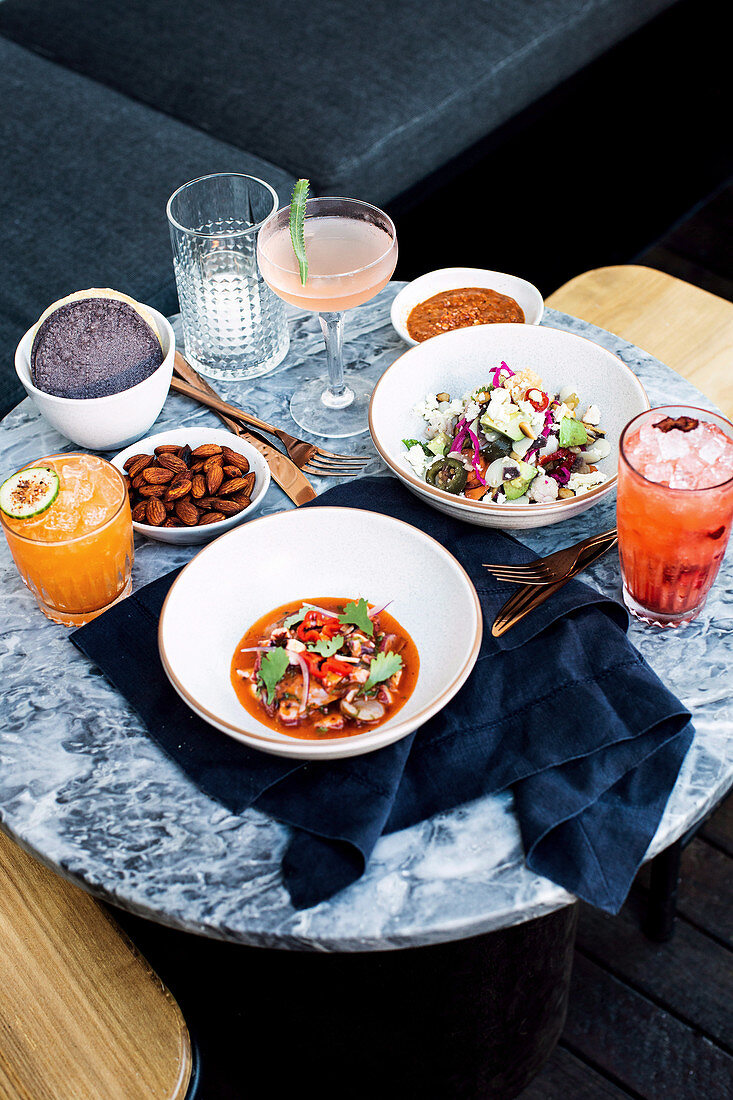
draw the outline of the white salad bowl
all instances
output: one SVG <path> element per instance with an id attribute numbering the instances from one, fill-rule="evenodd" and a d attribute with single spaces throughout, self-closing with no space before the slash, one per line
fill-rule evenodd
<path id="1" fill-rule="evenodd" d="M 221 429 L 184 427 L 157 433 L 139 441 L 117 454 L 110 462 L 124 474 L 124 463 L 135 454 L 152 454 L 157 446 L 166 445 L 189 446 L 193 449 L 207 443 L 215 443 L 221 446 L 226 446 L 247 458 L 251 471 L 255 473 L 255 484 L 250 506 L 233 516 L 201 527 L 158 527 L 133 521 L 133 527 L 136 532 L 154 540 L 175 545 L 194 545 L 208 542 L 254 515 L 262 502 L 270 484 L 270 472 L 266 460 L 254 447 L 231 432 Z"/>
<path id="2" fill-rule="evenodd" d="M 159 651 L 166 674 L 181 698 L 206 722 L 247 745 L 275 755 L 304 759 L 334 759 L 368 753 L 405 737 L 445 706 L 467 679 L 477 659 L 482 636 L 482 614 L 474 586 L 464 569 L 443 546 L 421 531 L 397 519 L 368 511 L 330 507 L 312 507 L 265 516 L 226 535 L 202 550 L 177 577 L 163 606 L 159 626 Z M 414 640 L 419 656 L 419 671 L 414 691 L 394 717 L 376 728 L 342 738 L 303 740 L 258 723 L 240 703 L 231 682 L 231 663 L 239 642 L 256 620 L 284 604 L 330 596 L 365 600 L 380 607 L 391 601 L 388 611 Z M 438 627 L 431 592 L 440 592 L 440 619 Z"/>
<path id="3" fill-rule="evenodd" d="M 473 524 L 504 529 L 528 529 L 559 523 L 585 511 L 613 492 L 617 483 L 618 447 L 621 431 L 631 418 L 651 407 L 645 391 L 635 374 L 615 355 L 586 338 L 552 328 L 500 323 L 452 331 L 427 340 L 404 353 L 384 372 L 372 394 L 369 415 L 370 430 L 376 447 L 386 464 L 408 488 L 438 510 Z M 538 374 L 550 395 L 569 385 L 577 393 L 582 409 L 592 404 L 598 407 L 611 452 L 597 467 L 608 474 L 608 481 L 578 496 L 545 504 L 498 503 L 468 500 L 427 484 L 407 462 L 403 439 L 424 439 L 425 421 L 413 410 L 427 395 L 445 392 L 459 399 L 490 380 L 490 372 L 504 361 L 515 371 L 526 367 Z"/>
<path id="4" fill-rule="evenodd" d="M 396 296 L 391 306 L 391 321 L 398 335 L 409 345 L 414 346 L 419 343 L 408 334 L 407 321 L 413 308 L 436 294 L 445 291 L 474 287 L 490 289 L 513 298 L 523 310 L 526 325 L 539 325 L 544 311 L 544 302 L 539 290 L 531 283 L 519 277 L 509 274 L 483 269 L 462 267 L 440 269 L 424 274 L 406 285 Z"/>
<path id="5" fill-rule="evenodd" d="M 170 387 L 175 349 L 175 337 L 171 325 L 164 316 L 148 306 L 144 309 L 153 317 L 160 335 L 164 360 L 154 372 L 141 382 L 117 393 L 97 398 L 75 399 L 49 394 L 37 388 L 32 382 L 30 366 L 30 353 L 37 326 L 36 324 L 25 333 L 16 350 L 15 359 L 16 372 L 26 392 L 47 422 L 61 434 L 79 446 L 89 450 L 104 451 L 121 448 L 138 439 L 152 426 L 164 405 Z"/>

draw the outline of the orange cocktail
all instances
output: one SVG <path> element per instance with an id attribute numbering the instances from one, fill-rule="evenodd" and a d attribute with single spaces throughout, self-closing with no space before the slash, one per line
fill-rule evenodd
<path id="1" fill-rule="evenodd" d="M 125 484 L 121 475 L 110 463 L 93 455 L 70 453 L 44 457 L 24 468 L 48 467 L 59 476 L 58 494 L 50 505 L 38 514 L 24 519 L 13 518 L 3 512 L 0 518 L 10 549 L 22 579 L 34 594 L 42 611 L 52 620 L 67 625 L 80 625 L 94 618 L 131 591 L 131 569 L 134 555 L 131 513 Z"/>
<path id="2" fill-rule="evenodd" d="M 672 406 L 650 410 L 637 417 L 623 430 L 620 447 L 617 517 L 624 600 L 631 613 L 643 621 L 661 626 L 678 626 L 693 619 L 702 609 L 725 554 L 733 520 L 733 425 L 722 417 L 700 409 Z"/>

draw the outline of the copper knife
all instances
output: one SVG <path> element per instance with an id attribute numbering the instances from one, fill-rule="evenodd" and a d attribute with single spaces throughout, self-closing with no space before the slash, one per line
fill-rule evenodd
<path id="1" fill-rule="evenodd" d="M 293 502 L 298 506 L 314 498 L 316 493 L 310 481 L 292 461 L 275 447 L 244 429 L 238 421 L 221 413 L 216 413 L 230 430 L 251 444 L 265 457 L 273 478 Z M 174 359 L 174 369 L 176 374 L 195 389 L 206 392 L 218 398 L 219 396 L 213 388 L 184 358 L 177 350 Z"/>
<path id="2" fill-rule="evenodd" d="M 525 585 L 508 600 L 498 612 L 491 630 L 492 636 L 497 637 L 502 635 L 561 588 L 578 573 L 595 562 L 618 542 L 615 532 L 605 541 L 595 546 L 587 553 L 581 556 L 575 566 L 565 577 L 551 584 L 541 586 Z"/>

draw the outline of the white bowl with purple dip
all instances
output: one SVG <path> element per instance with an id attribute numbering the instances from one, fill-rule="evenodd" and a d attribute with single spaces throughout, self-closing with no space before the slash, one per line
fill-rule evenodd
<path id="1" fill-rule="evenodd" d="M 167 319 L 149 306 L 142 306 L 115 292 L 91 290 L 69 297 L 49 308 L 22 338 L 15 353 L 15 368 L 22 385 L 47 422 L 61 434 L 82 448 L 98 451 L 119 450 L 143 436 L 157 419 L 169 391 L 175 351 L 175 336 Z"/>

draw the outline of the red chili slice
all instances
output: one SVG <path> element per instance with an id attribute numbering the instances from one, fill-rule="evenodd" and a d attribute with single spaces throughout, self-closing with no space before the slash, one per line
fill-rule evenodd
<path id="1" fill-rule="evenodd" d="M 323 671 L 321 665 L 322 658 L 317 654 L 310 652 L 302 652 L 298 655 L 307 663 L 310 676 L 320 680 L 323 675 Z"/>
<path id="2" fill-rule="evenodd" d="M 533 407 L 537 411 L 543 411 L 549 407 L 549 396 L 543 391 L 536 388 L 532 388 L 525 393 L 525 398 Z"/>
<path id="3" fill-rule="evenodd" d="M 353 666 L 346 662 L 340 660 L 337 658 L 331 657 L 326 659 L 321 667 L 321 675 L 331 673 L 336 676 L 343 678 L 350 676 L 353 670 Z"/>

